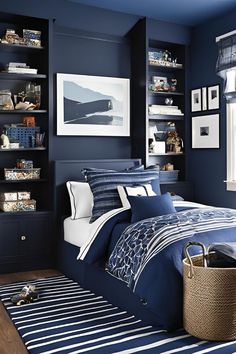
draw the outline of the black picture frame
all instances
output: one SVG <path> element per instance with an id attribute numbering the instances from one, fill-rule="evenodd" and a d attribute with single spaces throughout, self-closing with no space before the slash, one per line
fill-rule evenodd
<path id="1" fill-rule="evenodd" d="M 208 110 L 208 93 L 207 86 L 205 86 L 201 88 L 202 102 L 202 111 L 204 111 L 204 112 Z"/>
<path id="2" fill-rule="evenodd" d="M 191 89 L 191 112 L 193 113 L 202 111 L 202 95 L 201 88 Z"/>
<path id="3" fill-rule="evenodd" d="M 219 110 L 220 108 L 220 85 L 218 84 L 214 85 L 212 85 L 207 87 L 207 106 L 208 110 Z"/>

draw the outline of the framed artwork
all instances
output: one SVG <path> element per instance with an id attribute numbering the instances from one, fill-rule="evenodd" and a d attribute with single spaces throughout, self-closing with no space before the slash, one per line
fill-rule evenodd
<path id="1" fill-rule="evenodd" d="M 191 90 L 191 112 L 196 112 L 201 111 L 202 107 L 202 101 L 201 88 L 197 89 Z"/>
<path id="2" fill-rule="evenodd" d="M 202 87 L 202 110 L 205 111 L 207 110 L 207 87 Z"/>
<path id="3" fill-rule="evenodd" d="M 130 136 L 130 84 L 129 79 L 109 77 L 68 74 L 60 74 L 57 74 L 57 135 L 90 136 Z"/>
<path id="4" fill-rule="evenodd" d="M 219 105 L 220 99 L 220 86 L 218 85 L 214 85 L 216 86 L 212 86 L 208 87 L 208 110 L 215 110 L 220 108 L 220 103 Z"/>
<path id="5" fill-rule="evenodd" d="M 192 148 L 196 149 L 203 148 L 219 148 L 219 114 L 215 114 L 211 115 L 208 115 L 192 117 Z"/>

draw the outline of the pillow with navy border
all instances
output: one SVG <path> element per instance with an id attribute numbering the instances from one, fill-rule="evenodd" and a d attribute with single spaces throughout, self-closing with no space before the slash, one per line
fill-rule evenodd
<path id="1" fill-rule="evenodd" d="M 117 186 L 120 185 L 132 186 L 133 185 L 140 185 L 148 183 L 151 183 L 154 191 L 157 195 L 160 195 L 159 175 L 159 171 L 146 170 L 142 171 L 135 171 L 121 172 L 105 172 L 92 170 L 87 170 L 86 173 L 87 181 L 89 184 L 93 194 L 94 200 L 94 204 L 92 212 L 92 216 L 90 220 L 90 223 L 94 222 L 97 218 L 111 210 L 121 208 L 122 204 L 118 193 Z"/>
<path id="2" fill-rule="evenodd" d="M 131 219 L 131 223 L 134 223 L 144 219 L 150 218 L 163 215 L 174 213 L 176 212 L 173 202 L 169 193 L 165 193 L 165 194 L 157 196 L 128 196 L 128 199 L 131 206 L 131 212 L 132 214 Z"/>

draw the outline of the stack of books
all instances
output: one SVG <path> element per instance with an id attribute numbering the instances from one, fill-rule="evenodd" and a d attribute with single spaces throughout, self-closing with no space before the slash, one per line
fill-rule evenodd
<path id="1" fill-rule="evenodd" d="M 31 68 L 25 63 L 9 62 L 10 63 L 6 65 L 6 71 L 7 73 L 24 74 L 37 74 L 38 70 L 39 69 Z"/>
<path id="2" fill-rule="evenodd" d="M 179 108 L 178 107 L 178 106 L 159 105 L 158 105 L 150 105 L 149 108 L 149 114 L 151 115 L 155 115 L 159 114 L 164 115 L 183 115 L 183 114 Z"/>

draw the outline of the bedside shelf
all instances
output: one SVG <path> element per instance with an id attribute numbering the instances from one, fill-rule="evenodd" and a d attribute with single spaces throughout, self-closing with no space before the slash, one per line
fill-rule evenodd
<path id="1" fill-rule="evenodd" d="M 0 110 L 0 114 L 44 114 L 48 112 L 47 110 Z"/>
<path id="2" fill-rule="evenodd" d="M 162 96 L 184 96 L 184 93 L 183 92 L 169 91 L 148 91 L 148 94 L 151 96 L 159 96 L 157 95 Z"/>
<path id="3" fill-rule="evenodd" d="M 27 183 L 39 183 L 46 182 L 49 180 L 45 178 L 40 178 L 42 179 L 33 179 L 11 180 L 0 180 L 0 184 L 10 184 Z"/>
<path id="4" fill-rule="evenodd" d="M 20 80 L 37 79 L 46 79 L 47 77 L 47 75 L 43 74 L 34 74 L 18 73 L 14 73 L 0 72 L 0 80 Z"/>
<path id="5" fill-rule="evenodd" d="M 3 152 L 10 152 L 15 151 L 13 152 L 21 151 L 19 152 L 26 151 L 44 151 L 48 149 L 45 147 L 38 147 L 36 148 L 24 148 L 8 149 L 0 149 L 0 153 Z"/>
<path id="6" fill-rule="evenodd" d="M 0 43 L 0 49 L 1 51 L 16 52 L 23 51 L 21 52 L 36 51 L 41 51 L 45 49 L 44 47 L 40 46 L 31 46 L 16 44 L 10 44 Z"/>
<path id="7" fill-rule="evenodd" d="M 150 120 L 164 120 L 162 121 L 166 120 L 168 121 L 175 120 L 182 120 L 184 119 L 184 115 L 175 115 L 161 114 L 158 114 L 154 115 L 149 115 L 148 118 Z"/>
<path id="8" fill-rule="evenodd" d="M 151 156 L 184 156 L 184 153 L 180 153 L 171 152 L 167 153 L 161 153 L 163 154 L 155 153 L 148 153 L 150 157 Z"/>
<path id="9" fill-rule="evenodd" d="M 49 214 L 52 213 L 50 210 L 44 210 L 38 209 L 40 210 L 31 211 L 27 211 L 11 212 L 6 212 L 0 211 L 0 217 L 9 216 L 15 215 L 13 216 L 18 216 L 22 217 L 23 215 L 26 216 L 32 216 L 36 214 L 39 216 L 44 216 Z"/>
<path id="10" fill-rule="evenodd" d="M 148 64 L 149 66 L 149 72 L 151 71 L 155 72 L 159 71 L 164 72 L 179 71 L 184 70 L 184 69 L 183 65 L 182 67 L 177 67 L 173 66 L 173 67 L 157 65 L 148 63 L 150 64 Z"/>

